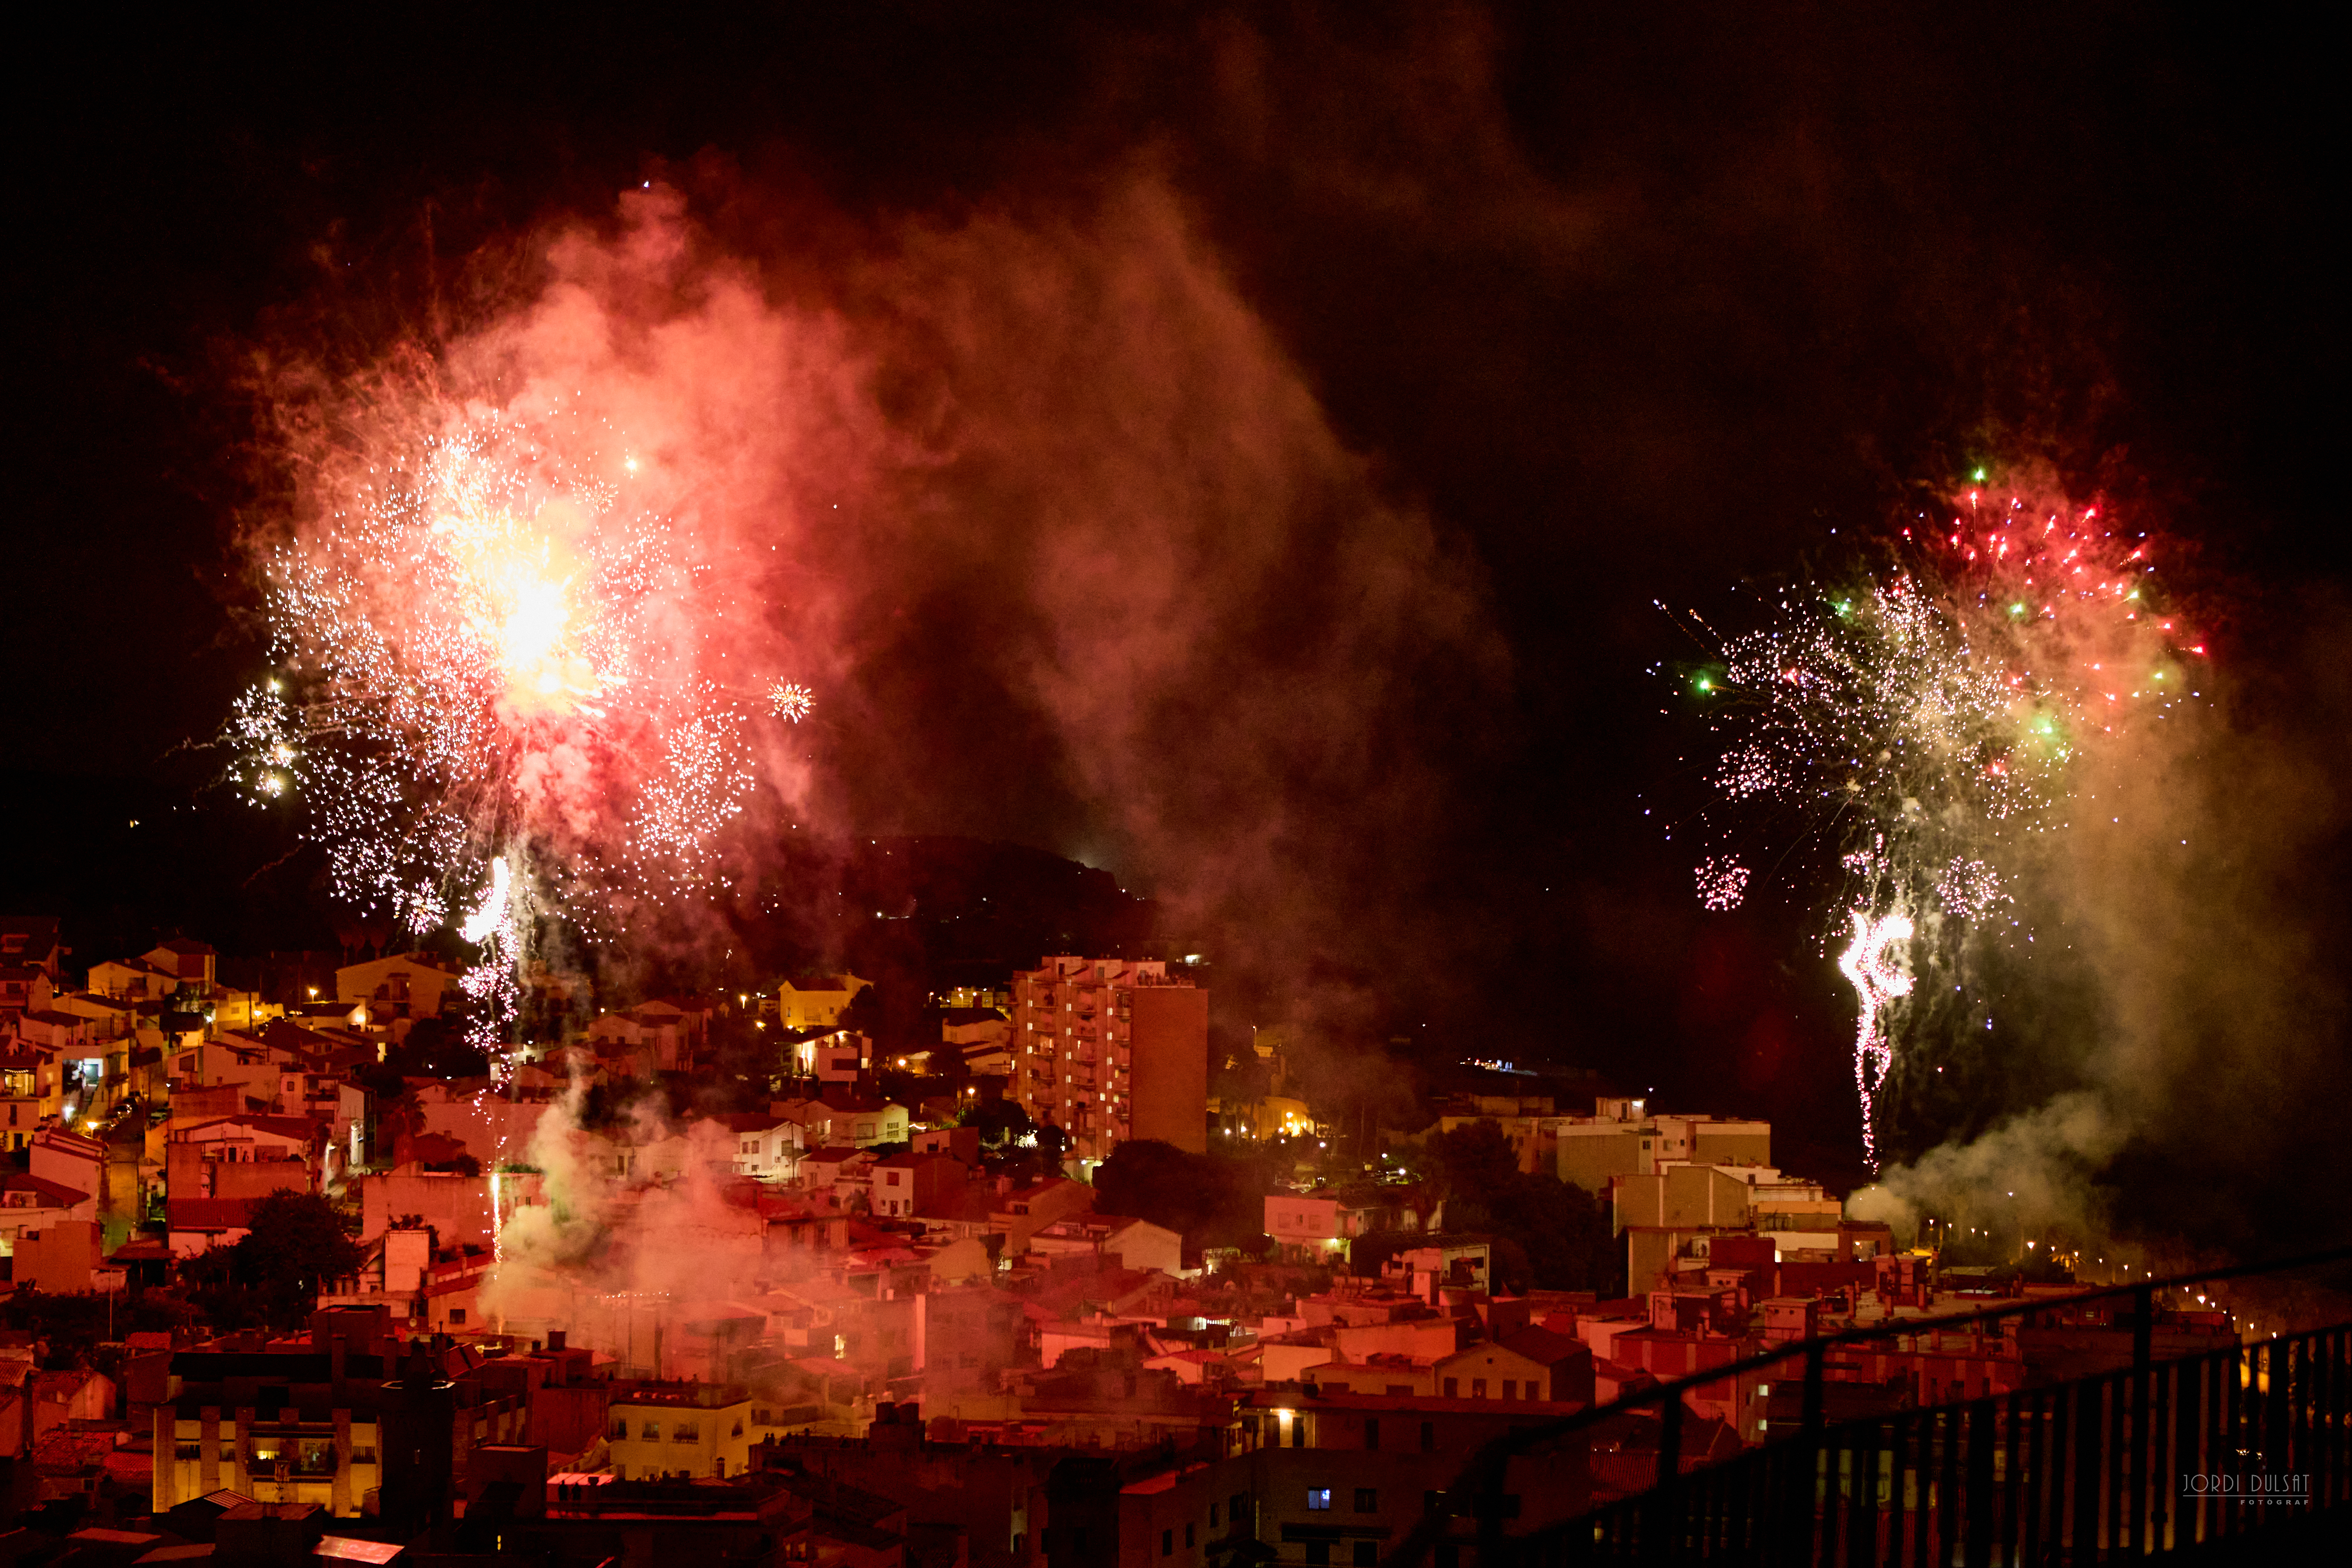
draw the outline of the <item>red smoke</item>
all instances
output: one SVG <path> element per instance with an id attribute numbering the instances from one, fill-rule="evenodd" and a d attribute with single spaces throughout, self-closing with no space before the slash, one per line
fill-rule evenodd
<path id="1" fill-rule="evenodd" d="M 476 265 L 485 303 L 428 347 L 431 394 L 448 407 L 547 424 L 554 413 L 634 461 L 631 498 L 662 517 L 706 596 L 679 599 L 693 624 L 702 668 L 751 687 L 784 673 L 815 691 L 812 723 L 750 728 L 759 783 L 742 848 L 802 829 L 963 831 L 1026 839 L 1129 873 L 1162 897 L 1179 931 L 1218 934 L 1234 957 L 1282 969 L 1362 953 L 1367 912 L 1410 912 L 1440 808 L 1425 737 L 1447 733 L 1450 694 L 1497 681 L 1504 663 L 1474 575 L 1419 512 L 1384 496 L 1161 183 L 1139 174 L 1078 209 L 1031 215 L 995 211 L 851 230 L 830 214 L 797 214 L 727 175 L 625 192 L 610 215 L 567 221 Z M 362 377 L 308 377 L 281 428 L 331 432 L 355 394 L 404 361 L 394 354 Z M 551 757 L 534 784 L 561 795 L 565 779 Z"/>

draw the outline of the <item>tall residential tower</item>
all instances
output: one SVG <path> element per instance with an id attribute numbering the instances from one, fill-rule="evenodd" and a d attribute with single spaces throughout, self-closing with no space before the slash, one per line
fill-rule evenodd
<path id="1" fill-rule="evenodd" d="M 1206 1152 L 1208 995 L 1188 977 L 1169 974 L 1166 963 L 1057 956 L 1013 977 L 1013 1095 L 1035 1120 L 1057 1124 L 1069 1134 L 1071 1155 L 1090 1162 L 1105 1159 L 1118 1144 L 1135 1139 L 1159 1139 L 1192 1153 Z"/>

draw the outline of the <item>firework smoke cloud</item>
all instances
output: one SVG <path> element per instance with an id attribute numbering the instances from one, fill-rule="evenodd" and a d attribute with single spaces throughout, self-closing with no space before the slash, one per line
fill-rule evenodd
<path id="1" fill-rule="evenodd" d="M 277 660 L 231 716 L 239 787 L 297 811 L 329 854 L 336 894 L 422 929 L 467 923 L 494 933 L 480 961 L 511 971 L 552 916 L 597 933 L 697 927 L 759 879 L 763 844 L 804 824 L 985 831 L 1120 860 L 1188 929 L 1221 931 L 1271 967 L 1360 944 L 1366 902 L 1402 905 L 1412 874 L 1376 844 L 1415 839 L 1439 781 L 1408 697 L 1430 678 L 1490 687 L 1506 668 L 1473 573 L 1419 511 L 1386 499 L 1156 178 L 1141 170 L 1089 209 L 1045 224 L 983 211 L 961 226 L 915 222 L 851 242 L 822 270 L 759 225 L 715 235 L 660 183 L 625 195 L 616 217 L 522 237 L 465 328 L 403 346 L 357 368 L 291 364 L 268 384 L 287 497 L 249 537 Z M 898 682 L 951 644 L 956 696 L 916 712 Z M 971 768 L 946 754 L 954 737 L 1018 754 L 1022 767 Z M 717 206 L 762 211 L 759 194 L 719 180 Z M 1423 927 L 1391 944 L 1422 954 Z"/>

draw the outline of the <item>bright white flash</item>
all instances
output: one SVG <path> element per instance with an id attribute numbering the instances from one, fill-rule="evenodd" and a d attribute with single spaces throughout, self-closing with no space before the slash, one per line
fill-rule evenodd
<path id="1" fill-rule="evenodd" d="M 1854 934 L 1838 966 L 1857 991 L 1860 1003 L 1855 1057 L 1856 1083 L 1862 1104 L 1865 1155 L 1872 1171 L 1877 1168 L 1874 1120 L 1874 1095 L 1891 1065 L 1893 1048 L 1882 1017 L 1886 1004 L 1911 992 L 1912 978 L 1901 966 L 1903 949 L 1916 933 L 1913 919 L 1899 910 L 1874 916 L 1858 908 L 1849 913 Z"/>
<path id="2" fill-rule="evenodd" d="M 509 903 L 509 873 L 505 860 L 499 859 L 490 862 L 491 883 L 479 905 L 467 915 L 460 929 L 460 936 L 468 943 L 479 945 L 504 932 Z"/>

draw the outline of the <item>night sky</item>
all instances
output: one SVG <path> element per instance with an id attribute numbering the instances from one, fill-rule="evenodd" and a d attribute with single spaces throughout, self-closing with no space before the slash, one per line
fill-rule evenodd
<path id="1" fill-rule="evenodd" d="M 1876 7 L 1125 7 L 859 4 L 513 19 L 468 9 L 305 17 L 259 33 L 124 20 L 19 57 L 6 365 L 13 448 L 0 630 L 15 698 L 4 760 L 13 833 L 0 903 L 111 912 L 110 931 L 185 917 L 206 883 L 283 855 L 283 831 L 201 788 L 219 759 L 191 752 L 259 666 L 234 537 L 257 496 L 253 409 L 236 382 L 255 346 L 300 340 L 351 355 L 387 343 L 473 256 L 658 179 L 787 292 L 926 225 L 1079 224 L 1139 181 L 1164 193 L 1361 468 L 1364 492 L 1423 521 L 1474 628 L 1391 642 L 1359 791 L 1316 769 L 1268 775 L 1302 819 L 1305 901 L 1331 857 L 1329 904 L 1283 922 L 1314 935 L 1252 970 L 1253 931 L 1215 925 L 1238 995 L 1298 1009 L 1319 984 L 1381 1003 L 1343 1011 L 1368 1036 L 1431 1025 L 1462 1046 L 1582 1062 L 1706 1108 L 1773 1114 L 1789 1156 L 1832 1166 L 1854 1138 L 1844 994 L 1795 894 L 1708 916 L 1690 895 L 1688 848 L 1664 836 L 1696 733 L 1650 665 L 1687 652 L 1656 600 L 1742 625 L 1738 586 L 1838 563 L 1853 541 L 1980 461 L 2038 457 L 2179 538 L 2221 657 L 2249 673 L 2242 724 L 2299 730 L 2301 755 L 2339 763 L 2345 537 L 2337 518 L 2344 340 L 2326 53 L 2273 22 L 2132 5 L 1969 7 L 1932 16 Z M 908 562 L 899 601 L 886 545 L 862 544 L 835 709 L 860 722 L 819 734 L 824 810 L 840 833 L 971 833 L 1034 844 L 1156 887 L 1190 874 L 1167 844 L 1139 850 L 1013 681 L 1003 584 L 1029 560 L 977 509 L 961 572 Z M 1280 610 L 1217 623 L 1216 679 L 1236 692 L 1274 677 L 1337 605 L 1306 549 L 1253 588 Z M 1136 765 L 1209 779 L 1179 800 L 1204 846 L 1249 807 L 1232 747 L 1153 745 Z M 2308 900 L 2341 904 L 2315 868 Z"/>

